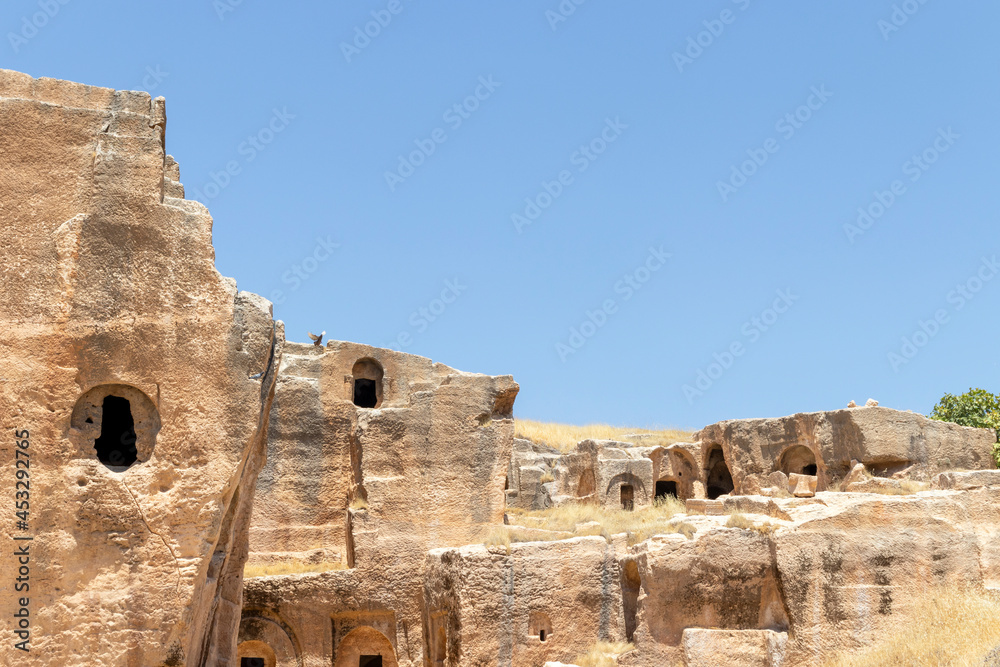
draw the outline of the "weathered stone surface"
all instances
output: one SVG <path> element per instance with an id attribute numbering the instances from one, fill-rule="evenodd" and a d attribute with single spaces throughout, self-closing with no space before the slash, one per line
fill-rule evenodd
<path id="1" fill-rule="evenodd" d="M 817 487 L 817 475 L 807 475 L 792 473 L 788 477 L 789 480 L 788 485 L 789 492 L 796 497 L 814 497 Z"/>
<path id="2" fill-rule="evenodd" d="M 850 473 L 843 479 L 842 484 L 845 489 L 854 483 L 864 481 L 867 475 L 867 470 L 864 465 L 852 459 Z"/>
<path id="3" fill-rule="evenodd" d="M 957 472 L 949 472 L 941 473 L 932 480 L 932 486 L 942 489 L 969 490 L 987 487 L 1000 487 L 1000 470 L 979 470 L 981 471 Z"/>
<path id="4" fill-rule="evenodd" d="M 705 484 L 700 477 L 695 458 L 700 446 L 689 443 L 676 443 L 667 447 L 649 447 L 609 440 L 582 440 L 573 451 L 561 453 L 552 448 L 525 440 L 517 440 L 508 475 L 508 506 L 526 509 L 542 509 L 571 502 L 595 502 L 609 508 L 618 508 L 630 504 L 634 508 L 647 506 L 654 501 L 659 487 L 661 495 L 671 495 L 679 498 L 704 497 Z"/>
<path id="5" fill-rule="evenodd" d="M 930 586 L 998 589 L 1000 581 L 1000 488 L 960 492 L 927 492 L 904 496 L 821 493 L 811 500 L 773 499 L 790 519 L 765 531 L 724 528 L 725 517 L 689 517 L 699 528 L 691 541 L 679 536 L 658 536 L 632 547 L 623 557 L 623 570 L 635 562 L 638 579 L 634 626 L 629 622 L 630 599 L 625 595 L 626 625 L 633 627 L 638 656 L 627 664 L 669 664 L 670 648 L 680 646 L 690 657 L 687 638 L 695 627 L 713 631 L 697 648 L 698 655 L 717 655 L 731 645 L 735 655 L 746 654 L 750 664 L 766 664 L 759 640 L 746 641 L 753 633 L 728 636 L 724 631 L 762 631 L 789 632 L 782 665 L 813 665 L 817 656 L 830 656 L 872 644 L 922 613 L 914 604 Z M 747 516 L 759 526 L 765 522 L 764 516 Z"/>
<path id="6" fill-rule="evenodd" d="M 719 528 L 692 540 L 679 535 L 658 536 L 640 544 L 633 553 L 642 583 L 642 592 L 639 596 L 635 640 L 640 647 L 647 642 L 678 645 L 685 629 L 693 627 L 732 629 L 771 629 L 783 632 L 788 630 L 789 624 L 783 605 L 769 538 L 756 532 L 730 528 Z"/>
<path id="7" fill-rule="evenodd" d="M 787 633 L 768 630 L 722 630 L 691 628 L 684 631 L 682 639 L 686 667 L 717 667 L 723 665 L 730 667 L 783 667 L 788 638 Z"/>
<path id="8" fill-rule="evenodd" d="M 509 376 L 496 377 L 460 372 L 422 357 L 357 344 L 332 341 L 325 347 L 288 343 L 282 362 L 269 427 L 268 460 L 258 481 L 250 539 L 252 564 L 300 563 L 305 553 L 318 553 L 346 570 L 247 580 L 247 601 L 239 643 L 261 640 L 254 628 L 269 628 L 268 618 L 281 626 L 304 664 L 329 664 L 327 657 L 348 655 L 350 646 L 375 648 L 379 645 L 400 665 L 422 664 L 428 649 L 424 636 L 423 573 L 428 550 L 482 542 L 493 528 L 503 524 L 505 478 L 513 441 L 512 410 L 518 387 Z M 373 408 L 357 405 L 359 380 L 376 377 Z"/>
<path id="9" fill-rule="evenodd" d="M 621 575 L 614 548 L 600 537 L 583 537 L 563 541 L 514 544 L 509 548 L 476 546 L 433 550 L 427 559 L 426 592 L 431 637 L 446 636 L 446 653 L 432 653 L 431 660 L 444 660 L 449 665 L 538 665 L 548 660 L 569 661 L 595 641 L 617 641 L 624 638 Z"/>
<path id="10" fill-rule="evenodd" d="M 563 476 L 567 472 L 564 467 L 556 468 L 562 457 L 558 450 L 543 444 L 520 438 L 515 438 L 505 485 L 507 507 L 536 510 L 552 506 L 553 501 L 545 480 L 556 481 L 556 475 Z M 570 499 L 564 497 L 563 502 Z"/>
<path id="11" fill-rule="evenodd" d="M 947 422 L 935 421 L 918 414 L 879 407 L 861 407 L 828 412 L 802 413 L 782 418 L 723 421 L 704 428 L 695 435 L 704 448 L 720 446 L 738 493 L 750 478 L 754 478 L 762 485 L 767 485 L 766 478 L 773 472 L 818 474 L 818 491 L 823 491 L 835 479 L 842 479 L 850 472 L 852 460 L 856 460 L 880 475 L 888 475 L 915 465 L 911 477 L 927 480 L 934 473 L 949 469 L 988 469 L 994 467 L 990 452 L 996 437 L 992 429 L 974 429 Z M 815 472 L 804 469 L 811 465 L 816 468 Z"/>
<path id="12" fill-rule="evenodd" d="M 16 536 L 31 536 L 31 665 L 229 665 L 234 657 L 249 516 L 257 472 L 263 462 L 266 421 L 283 334 L 273 323 L 268 302 L 242 291 L 215 270 L 210 215 L 201 204 L 183 200 L 176 163 L 164 153 L 166 117 L 163 100 L 141 93 L 109 90 L 0 70 L 0 213 L 5 249 L 0 274 L 0 422 L 5 433 L 26 432 L 30 462 L 30 528 L 18 531 L 10 521 L 2 529 L 6 545 Z M 8 636 L 0 647 L 0 664 L 28 664 Z M 9 583 L 16 576 L 13 557 L 0 559 L 0 578 Z"/>

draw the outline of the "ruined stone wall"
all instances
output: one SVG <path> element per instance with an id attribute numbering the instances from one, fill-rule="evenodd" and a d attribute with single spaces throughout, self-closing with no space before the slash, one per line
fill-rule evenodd
<path id="1" fill-rule="evenodd" d="M 509 376 L 495 377 L 463 373 L 421 357 L 352 343 L 332 342 L 324 347 L 290 344 L 283 359 L 271 418 L 268 462 L 260 476 L 251 531 L 252 561 L 259 564 L 330 559 L 347 569 L 322 573 L 260 578 L 246 581 L 247 601 L 239 643 L 256 641 L 279 626 L 304 666 L 345 660 L 353 645 L 375 647 L 385 636 L 399 665 L 422 664 L 426 650 L 422 576 L 428 549 L 482 542 L 492 527 L 503 524 L 505 475 L 513 440 L 513 404 L 518 388 Z M 373 407 L 364 407 L 366 395 L 356 395 L 360 380 L 376 379 Z"/>
<path id="2" fill-rule="evenodd" d="M 163 99 L 0 71 L 0 215 L 4 247 L 0 278 L 0 420 L 5 439 L 3 496 L 14 513 L 15 432 L 22 434 L 18 450 L 30 458 L 28 527 L 2 522 L 4 552 L 12 551 L 15 537 L 30 537 L 30 665 L 232 665 L 253 483 L 264 456 L 264 431 L 283 334 L 272 322 L 270 304 L 216 273 L 211 237 L 212 219 L 203 205 L 184 200 L 177 165 L 164 152 L 166 117 Z M 28 664 L 7 639 L 0 646 L 1 664 Z M 18 575 L 15 559 L 2 557 L 0 575 L 5 587 Z M 2 617 L 13 618 L 16 595 L 4 595 Z"/>

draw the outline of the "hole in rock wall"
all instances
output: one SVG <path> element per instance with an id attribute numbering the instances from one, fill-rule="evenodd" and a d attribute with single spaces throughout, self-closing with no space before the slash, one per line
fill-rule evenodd
<path id="1" fill-rule="evenodd" d="M 259 657 L 242 657 L 240 663 L 240 667 L 266 667 L 266 663 L 265 658 Z"/>
<path id="2" fill-rule="evenodd" d="M 101 434 L 95 441 L 95 448 L 99 460 L 106 466 L 112 469 L 127 468 L 136 462 L 137 457 L 135 425 L 129 400 L 117 396 L 109 395 L 103 399 L 102 410 Z"/>
<path id="3" fill-rule="evenodd" d="M 787 475 L 792 474 L 817 475 L 817 463 L 816 458 L 812 450 L 803 445 L 795 445 L 785 450 L 779 458 L 779 463 L 781 471 Z"/>
<path id="4" fill-rule="evenodd" d="M 376 385 L 374 381 L 365 379 L 356 379 L 355 382 L 353 403 L 358 407 L 373 408 L 377 405 Z"/>
<path id="5" fill-rule="evenodd" d="M 708 457 L 708 461 L 706 481 L 706 494 L 709 499 L 716 499 L 723 495 L 730 493 L 734 490 L 734 483 L 728 466 L 725 461 L 723 451 L 721 447 L 716 447 L 711 450 Z"/>
<path id="6" fill-rule="evenodd" d="M 352 370 L 353 382 L 353 401 L 356 406 L 366 408 L 375 408 L 381 404 L 383 395 L 383 382 L 384 372 L 382 367 L 375 359 L 365 358 L 356 362 Z"/>
<path id="7" fill-rule="evenodd" d="M 70 437 L 79 447 L 79 455 L 89 458 L 94 456 L 112 472 L 121 472 L 136 464 L 148 461 L 152 456 L 160 426 L 158 410 L 148 396 L 133 386 L 121 384 L 105 384 L 92 387 L 79 397 L 70 416 Z"/>
<path id="8" fill-rule="evenodd" d="M 656 482 L 655 489 L 655 498 L 660 499 L 671 497 L 678 498 L 677 482 L 673 481 L 662 480 Z"/>
<path id="9" fill-rule="evenodd" d="M 632 485 L 627 484 L 623 484 L 620 489 L 620 496 L 621 506 L 623 510 L 632 511 L 634 508 L 634 489 Z"/>
<path id="10" fill-rule="evenodd" d="M 530 635 L 537 636 L 540 642 L 546 642 L 551 636 L 553 631 L 550 617 L 545 612 L 535 611 L 529 613 L 529 626 L 528 630 Z"/>
<path id="11" fill-rule="evenodd" d="M 371 626 L 364 625 L 355 627 L 340 640 L 334 652 L 333 667 L 398 667 L 394 649 L 386 635 Z M 337 636 L 336 620 L 333 634 Z"/>

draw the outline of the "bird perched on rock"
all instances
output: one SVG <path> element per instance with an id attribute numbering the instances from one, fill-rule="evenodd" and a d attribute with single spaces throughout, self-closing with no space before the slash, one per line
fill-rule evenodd
<path id="1" fill-rule="evenodd" d="M 307 332 L 310 338 L 317 347 L 321 345 L 323 337 L 324 337 L 326 333 L 324 330 L 321 334 L 317 335 L 312 334 L 311 332 Z"/>

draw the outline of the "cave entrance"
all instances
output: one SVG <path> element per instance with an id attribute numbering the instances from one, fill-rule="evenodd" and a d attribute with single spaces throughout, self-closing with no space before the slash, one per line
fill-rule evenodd
<path id="1" fill-rule="evenodd" d="M 380 406 L 383 398 L 383 387 L 384 371 L 382 365 L 373 358 L 362 358 L 355 363 L 352 369 L 352 377 L 353 383 L 352 396 L 354 404 L 359 407 L 368 408 L 375 408 Z"/>
<path id="2" fill-rule="evenodd" d="M 383 665 L 382 655 L 360 655 L 359 660 L 358 667 L 382 667 Z"/>
<path id="3" fill-rule="evenodd" d="M 734 483 L 728 466 L 725 460 L 723 451 L 721 447 L 715 447 L 709 452 L 708 460 L 706 482 L 706 494 L 709 499 L 716 499 L 723 495 L 731 493 L 734 489 Z"/>
<path id="4" fill-rule="evenodd" d="M 666 480 L 656 481 L 655 490 L 655 499 L 663 499 L 670 497 L 679 498 L 677 486 L 677 482 Z"/>
<path id="5" fill-rule="evenodd" d="M 242 657 L 240 663 L 240 667 L 266 667 L 266 663 L 265 658 L 257 657 Z"/>
<path id="6" fill-rule="evenodd" d="M 136 463 L 137 457 L 135 426 L 130 404 L 127 399 L 107 394 L 102 403 L 101 434 L 95 441 L 95 448 L 99 460 L 110 469 L 119 471 Z"/>
<path id="7" fill-rule="evenodd" d="M 355 379 L 353 402 L 356 406 L 366 408 L 374 408 L 377 404 L 376 384 L 374 380 L 364 379 Z"/>
<path id="8" fill-rule="evenodd" d="M 631 511 L 634 509 L 634 487 L 629 484 L 623 484 L 620 488 L 620 499 L 622 510 Z"/>
<path id="9" fill-rule="evenodd" d="M 783 452 L 779 458 L 779 463 L 781 471 L 787 475 L 791 474 L 816 475 L 818 470 L 816 457 L 811 449 L 803 445 L 794 445 Z"/>

